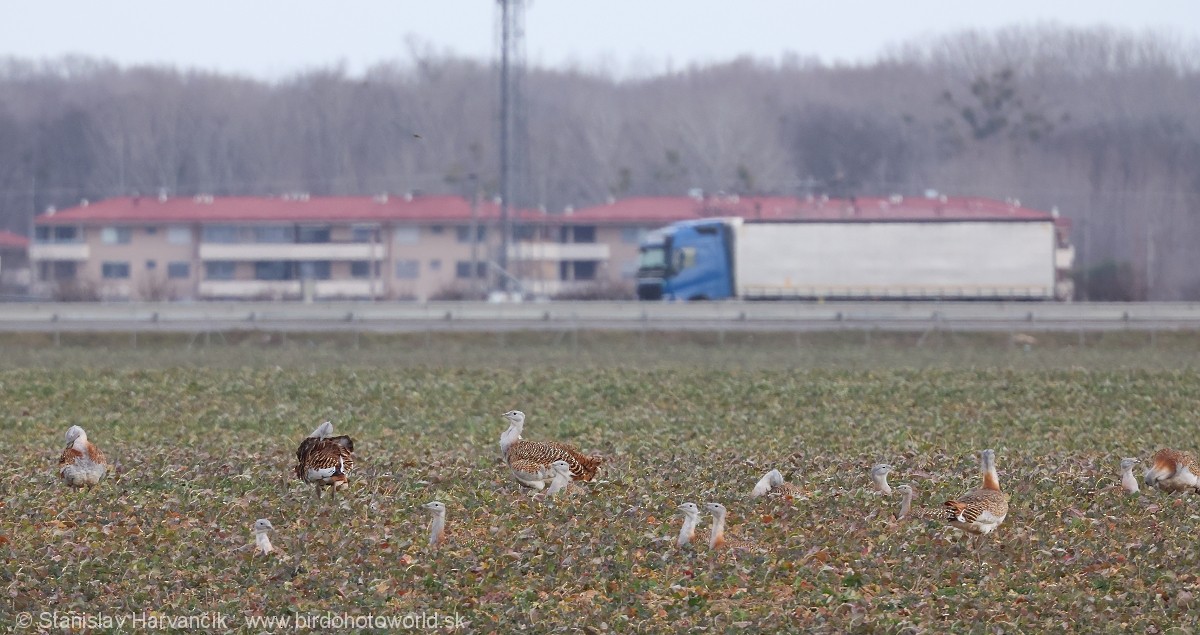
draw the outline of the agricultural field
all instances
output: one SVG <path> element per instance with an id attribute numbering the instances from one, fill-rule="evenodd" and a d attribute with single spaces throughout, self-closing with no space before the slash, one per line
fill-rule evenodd
<path id="1" fill-rule="evenodd" d="M 995 336 L 927 338 L 876 335 L 691 337 L 507 336 L 347 341 L 231 337 L 220 344 L 93 338 L 85 342 L 0 340 L 0 411 L 6 416 L 0 482 L 0 630 L 61 632 L 69 624 L 100 632 L 136 629 L 98 620 L 141 617 L 144 628 L 209 615 L 205 630 L 248 632 L 384 630 L 385 622 L 329 622 L 332 618 L 421 616 L 424 625 L 462 632 L 999 632 L 1091 631 L 1182 632 L 1197 625 L 1200 561 L 1194 530 L 1200 517 L 1200 496 L 1119 493 L 1117 465 L 1122 456 L 1144 459 L 1163 445 L 1195 452 L 1200 396 L 1196 334 L 1173 333 L 1148 343 L 1143 335 L 1044 338 L 1028 351 Z M 563 440 L 606 456 L 605 470 L 581 492 L 542 502 L 521 491 L 498 458 L 503 412 L 526 411 L 525 438 Z M 868 488 L 867 470 L 878 461 L 894 464 L 891 484 L 912 483 L 920 506 L 933 507 L 979 485 L 978 453 L 994 447 L 1002 488 L 1012 496 L 1008 518 L 995 533 L 974 542 L 938 522 L 892 519 L 900 501 Z M 356 465 L 347 497 L 318 499 L 292 472 L 298 442 L 324 420 L 355 439 Z M 736 555 L 673 546 L 682 501 L 725 503 L 731 533 L 772 549 Z M 81 424 L 115 468 L 95 489 L 68 491 L 54 473 L 65 429 Z M 804 490 L 797 498 L 750 499 L 750 488 L 771 467 Z M 435 553 L 426 548 L 429 518 L 420 505 L 436 499 L 448 505 L 448 543 Z M 251 524 L 268 517 L 280 555 L 255 555 Z"/>

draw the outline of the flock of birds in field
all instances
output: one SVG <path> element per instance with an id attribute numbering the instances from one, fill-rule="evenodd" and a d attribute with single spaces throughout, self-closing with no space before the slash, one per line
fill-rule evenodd
<path id="1" fill-rule="evenodd" d="M 575 483 L 593 481 L 603 462 L 602 456 L 585 454 L 571 444 L 552 441 L 530 441 L 523 438 L 525 413 L 513 409 L 503 415 L 510 425 L 500 436 L 500 451 L 513 479 L 543 499 L 581 488 Z M 1009 497 L 1000 487 L 994 449 L 981 451 L 981 486 L 945 503 L 941 508 L 913 508 L 914 488 L 906 483 L 892 488 L 886 478 L 894 468 L 886 463 L 875 464 L 869 472 L 872 488 L 884 495 L 901 494 L 901 503 L 895 519 L 918 518 L 943 522 L 970 535 L 983 536 L 996 530 L 1007 517 Z M 348 474 L 355 468 L 353 439 L 346 435 L 334 436 L 331 421 L 320 424 L 299 446 L 296 453 L 295 477 L 314 486 L 316 498 L 321 499 L 323 488 L 329 488 L 332 497 L 350 485 Z M 706 503 L 702 508 L 691 501 L 677 506 L 683 522 L 675 544 L 681 548 L 696 542 L 706 542 L 710 550 L 771 550 L 768 546 L 726 535 L 727 508 L 719 502 Z M 59 459 L 59 475 L 68 486 L 89 488 L 99 483 L 108 471 L 107 459 L 97 446 L 90 442 L 84 429 L 75 424 L 66 431 L 67 446 Z M 1200 492 L 1200 478 L 1195 471 L 1194 459 L 1189 453 L 1163 448 L 1153 455 L 1141 481 L 1148 487 L 1167 492 Z M 773 469 L 765 473 L 750 492 L 752 499 L 775 493 L 789 499 L 801 496 L 801 488 L 785 481 L 780 471 Z M 447 505 L 437 500 L 422 505 L 432 515 L 428 545 L 435 549 L 446 540 Z M 1120 460 L 1121 489 L 1128 493 L 1139 493 L 1139 482 L 1132 471 L 1141 461 L 1133 457 Z M 275 528 L 266 518 L 254 522 L 255 548 L 264 555 L 275 551 L 268 534 Z M 697 540 L 696 532 L 704 509 L 713 519 L 706 539 Z"/>

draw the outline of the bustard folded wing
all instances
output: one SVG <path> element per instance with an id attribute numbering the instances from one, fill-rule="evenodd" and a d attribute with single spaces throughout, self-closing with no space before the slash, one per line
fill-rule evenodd
<path id="1" fill-rule="evenodd" d="M 955 500 L 946 501 L 944 505 L 948 514 L 947 519 L 951 524 L 965 530 L 977 533 L 986 533 L 1002 522 L 1008 512 L 1008 496 L 1000 491 L 988 489 L 978 489 L 964 495 Z"/>
<path id="2" fill-rule="evenodd" d="M 564 460 L 570 467 L 573 480 L 591 481 L 595 476 L 602 462 L 602 457 L 585 455 L 572 445 L 560 442 L 542 442 L 519 440 L 509 446 L 506 457 L 509 465 L 514 471 L 530 474 L 542 474 L 549 478 L 552 474 L 550 464 L 557 460 Z"/>

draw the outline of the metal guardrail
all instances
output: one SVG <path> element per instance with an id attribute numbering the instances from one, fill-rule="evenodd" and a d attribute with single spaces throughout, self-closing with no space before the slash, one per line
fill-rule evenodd
<path id="1" fill-rule="evenodd" d="M 723 302 L 701 303 L 614 302 L 490 303 L 478 302 L 390 303 L 348 302 L 302 304 L 261 302 L 215 303 L 0 303 L 0 331 L 120 331 L 143 330 L 181 331 L 254 330 L 368 330 L 377 331 L 452 330 L 566 330 L 582 328 L 636 330 L 842 330 L 846 329 L 907 330 L 1121 330 L 1200 329 L 1200 303 L 891 302 Z"/>

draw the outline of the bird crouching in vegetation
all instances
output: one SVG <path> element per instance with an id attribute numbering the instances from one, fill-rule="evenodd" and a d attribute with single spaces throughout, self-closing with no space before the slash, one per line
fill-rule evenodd
<path id="1" fill-rule="evenodd" d="M 561 460 L 568 464 L 573 481 L 590 481 L 594 479 L 604 459 L 600 455 L 589 456 L 582 453 L 574 445 L 558 442 L 545 442 L 527 441 L 522 438 L 525 415 L 522 411 L 512 410 L 503 415 L 511 426 L 500 436 L 500 447 L 506 462 L 510 468 L 515 479 L 523 485 L 540 491 L 546 487 L 548 481 L 554 477 L 551 465 L 554 461 Z"/>
<path id="2" fill-rule="evenodd" d="M 1120 463 L 1121 475 L 1121 486 L 1123 491 L 1127 493 L 1139 493 L 1139 483 L 1133 473 L 1134 466 L 1141 462 L 1138 458 L 1123 458 Z"/>
<path id="3" fill-rule="evenodd" d="M 892 489 L 888 483 L 887 476 L 893 468 L 890 464 L 884 463 L 880 463 L 873 466 L 870 473 L 873 488 L 886 496 L 890 496 Z"/>
<path id="4" fill-rule="evenodd" d="M 268 536 L 268 532 L 274 529 L 270 521 L 264 518 L 256 521 L 253 526 L 253 532 L 255 535 L 255 543 L 256 549 L 264 555 L 268 555 L 275 550 Z"/>
<path id="5" fill-rule="evenodd" d="M 354 468 L 353 441 L 348 435 L 334 436 L 332 422 L 326 421 L 301 443 L 296 453 L 297 459 L 295 474 L 301 481 L 314 485 L 317 498 L 321 497 L 322 487 L 331 487 L 333 493 L 348 486 L 348 472 Z"/>
<path id="6" fill-rule="evenodd" d="M 86 486 L 90 488 L 98 483 L 107 472 L 108 467 L 106 457 L 96 446 L 89 441 L 86 433 L 82 427 L 74 425 L 67 430 L 65 435 L 67 446 L 62 453 L 58 463 L 60 476 L 66 484 L 75 487 Z"/>
<path id="7" fill-rule="evenodd" d="M 709 537 L 709 547 L 713 550 L 727 549 L 732 550 L 768 550 L 762 546 L 750 540 L 744 538 L 726 535 L 725 530 L 727 515 L 727 509 L 721 503 L 708 503 L 703 507 L 713 516 L 713 523 Z"/>
<path id="8" fill-rule="evenodd" d="M 975 535 L 983 535 L 994 531 L 1005 519 L 1008 509 L 1008 496 L 1001 491 L 995 465 L 995 450 L 987 449 L 982 452 L 981 457 L 982 486 L 955 499 L 944 502 L 944 506 L 948 514 L 947 520 L 951 526 Z"/>
<path id="9" fill-rule="evenodd" d="M 1164 448 L 1155 453 L 1151 459 L 1150 466 L 1144 474 L 1144 482 L 1147 487 L 1156 488 L 1167 493 L 1200 491 L 1200 480 L 1194 470 L 1195 464 L 1192 456 L 1188 453 Z"/>
<path id="10" fill-rule="evenodd" d="M 908 484 L 902 484 L 895 487 L 897 493 L 901 494 L 902 498 L 899 510 L 896 516 L 896 520 L 903 520 L 908 518 L 941 521 L 946 519 L 946 511 L 942 509 L 925 508 L 919 507 L 913 510 L 912 505 L 915 492 L 914 488 Z"/>
<path id="11" fill-rule="evenodd" d="M 752 490 L 751 497 L 756 498 L 764 496 L 776 490 L 786 498 L 793 499 L 802 496 L 803 492 L 801 488 L 784 480 L 781 473 L 776 469 L 772 469 L 763 475 Z"/>

